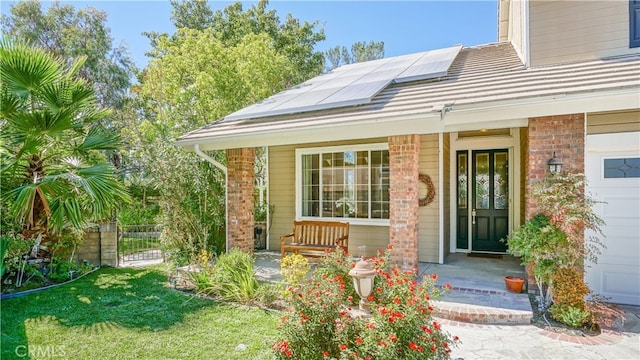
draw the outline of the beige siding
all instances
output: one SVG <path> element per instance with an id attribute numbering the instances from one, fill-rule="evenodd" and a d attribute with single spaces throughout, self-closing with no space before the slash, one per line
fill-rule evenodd
<path id="1" fill-rule="evenodd" d="M 450 158 L 450 138 L 449 134 L 445 134 L 443 138 L 443 171 L 444 193 L 442 194 L 443 198 L 444 208 L 443 215 L 444 213 L 444 240 L 443 249 L 445 258 L 450 252 L 450 225 L 451 219 L 449 215 L 451 206 L 450 199 L 451 188 L 450 187 L 450 169 L 451 165 Z"/>
<path id="2" fill-rule="evenodd" d="M 640 48 L 629 48 L 629 18 L 627 1 L 537 1 L 530 1 L 529 16 L 530 54 L 531 66 L 537 66 L 563 63 L 636 53 L 640 53 Z"/>
<path id="3" fill-rule="evenodd" d="M 295 205 L 294 201 L 295 195 L 295 146 L 289 146 L 269 147 L 269 202 L 274 206 L 274 210 L 271 216 L 271 226 L 269 230 L 269 250 L 280 250 L 280 236 L 291 232 L 293 228 L 293 221 L 295 218 Z"/>
<path id="4" fill-rule="evenodd" d="M 635 110 L 630 110 L 614 112 L 598 113 L 593 113 L 587 114 L 587 134 L 597 134 L 610 133 L 625 132 L 640 131 L 640 110 L 634 109 Z"/>
<path id="5" fill-rule="evenodd" d="M 523 16 L 523 10 L 524 2 L 520 1 L 512 1 L 509 10 L 510 14 L 509 15 L 508 37 L 523 63 L 526 55 L 526 37 Z"/>
<path id="6" fill-rule="evenodd" d="M 436 190 L 436 195 L 432 203 L 419 209 L 419 262 L 439 262 L 439 212 L 438 210 L 439 198 L 442 194 L 438 194 L 439 185 L 438 160 L 439 162 L 438 150 L 438 134 L 421 135 L 421 144 L 419 166 L 419 172 L 430 176 Z M 421 197 L 424 196 L 424 189 L 421 189 Z"/>
<path id="7" fill-rule="evenodd" d="M 295 215 L 295 148 L 334 146 L 369 143 L 387 143 L 387 138 L 378 138 L 365 140 L 324 143 L 316 143 L 297 145 L 277 146 L 269 148 L 269 202 L 274 205 L 274 210 L 271 227 L 269 231 L 270 241 L 269 250 L 280 250 L 280 236 L 291 232 Z M 367 256 L 374 255 L 377 249 L 383 249 L 388 245 L 389 233 L 388 226 L 371 226 L 351 225 L 350 230 L 349 252 L 358 253 L 358 246 L 366 245 Z"/>
<path id="8" fill-rule="evenodd" d="M 511 0 L 499 0 L 498 5 L 498 42 L 504 42 L 508 41 L 508 34 L 510 19 L 509 14 L 510 16 L 510 4 Z"/>

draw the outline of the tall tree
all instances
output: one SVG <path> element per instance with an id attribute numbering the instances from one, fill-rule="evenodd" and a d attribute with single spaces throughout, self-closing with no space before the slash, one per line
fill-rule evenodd
<path id="1" fill-rule="evenodd" d="M 225 230 L 224 173 L 195 155 L 176 148 L 172 143 L 176 137 L 283 89 L 296 71 L 295 66 L 285 55 L 279 54 L 268 34 L 248 34 L 233 47 L 222 42 L 211 29 L 201 30 L 182 28 L 174 36 L 157 38 L 157 50 L 162 56 L 152 59 L 140 78 L 140 85 L 134 89 L 133 94 L 139 103 L 143 119 L 138 126 L 128 128 L 125 134 L 137 152 L 135 157 L 144 159 L 148 176 L 154 178 L 160 192 L 161 221 L 165 228 L 163 240 L 172 245 L 169 255 L 179 262 L 201 249 L 224 251 Z M 211 153 L 219 162 L 225 163 L 224 153 Z"/>
<path id="2" fill-rule="evenodd" d="M 199 30 L 211 29 L 217 39 L 227 46 L 237 46 L 248 34 L 266 34 L 271 38 L 278 53 L 287 57 L 295 66 L 296 71 L 289 80 L 288 85 L 293 85 L 306 80 L 320 73 L 324 66 L 324 57 L 322 53 L 314 50 L 316 44 L 326 39 L 323 28 L 317 30 L 319 22 L 302 22 L 289 14 L 282 21 L 275 9 L 267 9 L 269 4 L 268 0 L 261 0 L 245 11 L 242 3 L 238 1 L 220 10 L 213 12 L 205 1 L 197 0 L 188 0 L 182 1 L 172 0 L 173 9 L 172 14 L 172 20 L 176 28 L 187 28 Z M 157 42 L 159 38 L 168 36 L 167 34 L 147 33 L 149 37 L 154 48 L 151 53 L 152 56 L 159 56 L 157 47 L 153 45 Z"/>
<path id="3" fill-rule="evenodd" d="M 169 1 L 173 8 L 171 18 L 176 28 L 186 28 L 200 30 L 207 29 L 211 24 L 213 15 L 213 11 L 208 5 L 206 0 L 188 0 L 186 1 L 174 0 Z"/>
<path id="4" fill-rule="evenodd" d="M 174 34 L 148 33 L 152 48 L 148 67 L 139 74 L 139 84 L 132 92 L 141 116 L 139 125 L 126 128 L 123 134 L 133 146 L 128 161 L 144 164 L 146 177 L 153 178 L 160 192 L 161 221 L 165 228 L 162 239 L 172 246 L 168 255 L 179 262 L 200 249 L 223 251 L 225 238 L 224 174 L 207 162 L 172 145 L 176 137 L 318 74 L 324 66 L 322 53 L 313 50 L 318 41 L 324 40 L 324 30 L 316 30 L 317 23 L 303 23 L 289 15 L 283 22 L 274 10 L 267 10 L 268 1 L 261 1 L 245 11 L 241 3 L 237 2 L 213 13 L 205 1 L 188 0 L 173 3 L 172 21 L 178 29 Z M 210 152 L 221 164 L 226 162 L 224 152 Z"/>
<path id="5" fill-rule="evenodd" d="M 118 147 L 118 136 L 98 124 L 109 113 L 100 108 L 93 89 L 86 81 L 77 76 L 86 58 L 79 58 L 72 62 L 55 57 L 46 50 L 29 46 L 24 43 L 1 39 L 0 49 L 0 152 L 2 183 L 2 203 L 16 222 L 22 224 L 27 238 L 42 234 L 50 238 L 60 236 L 65 229 L 81 229 L 91 220 L 99 220 L 110 216 L 112 208 L 129 198 L 116 174 L 116 170 L 102 154 L 101 150 L 112 150 Z"/>
<path id="6" fill-rule="evenodd" d="M 10 12 L 0 18 L 0 23 L 5 34 L 10 34 L 14 37 L 45 48 L 69 62 L 81 56 L 86 56 L 85 65 L 78 71 L 78 75 L 89 81 L 94 87 L 98 99 L 103 106 L 114 108 L 121 108 L 126 99 L 135 67 L 124 46 L 114 46 L 110 31 L 106 24 L 107 16 L 105 12 L 92 7 L 76 10 L 73 5 L 67 4 L 63 5 L 56 1 L 51 3 L 45 13 L 39 0 L 28 0 L 19 2 L 10 7 Z"/>
<path id="7" fill-rule="evenodd" d="M 328 61 L 327 71 L 340 66 L 352 63 L 362 62 L 384 58 L 384 42 L 378 42 L 370 41 L 369 43 L 363 42 L 357 42 L 352 45 L 350 53 L 345 46 L 336 46 L 325 51 L 325 55 Z"/>

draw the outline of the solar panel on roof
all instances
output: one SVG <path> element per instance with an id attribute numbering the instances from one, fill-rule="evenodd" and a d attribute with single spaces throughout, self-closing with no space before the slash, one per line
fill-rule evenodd
<path id="1" fill-rule="evenodd" d="M 369 103 L 379 92 L 393 82 L 406 82 L 440 77 L 446 75 L 448 69 L 460 50 L 461 46 L 454 47 L 347 65 L 335 69 L 330 72 L 311 79 L 299 85 L 281 92 L 262 101 L 244 108 L 225 117 L 225 120 L 236 120 L 271 116 L 328 109 Z"/>
<path id="2" fill-rule="evenodd" d="M 430 79 L 445 76 L 450 66 L 462 47 L 463 46 L 455 46 L 449 48 L 434 50 L 424 53 L 415 63 L 400 74 L 394 81 L 396 83 Z"/>

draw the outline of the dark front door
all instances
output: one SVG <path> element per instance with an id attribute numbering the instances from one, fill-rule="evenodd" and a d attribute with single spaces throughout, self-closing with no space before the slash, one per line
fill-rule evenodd
<path id="1" fill-rule="evenodd" d="M 507 245 L 499 240 L 508 236 L 509 220 L 509 207 L 508 150 L 504 150 L 478 150 L 472 152 L 471 161 L 471 199 L 470 203 L 471 209 L 472 251 L 485 252 L 506 252 Z"/>

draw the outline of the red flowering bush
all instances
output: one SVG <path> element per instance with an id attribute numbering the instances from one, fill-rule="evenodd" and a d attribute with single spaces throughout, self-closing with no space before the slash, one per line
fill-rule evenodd
<path id="1" fill-rule="evenodd" d="M 371 309 L 371 318 L 353 318 L 350 311 L 358 306 L 359 298 L 354 291 L 352 280 L 348 273 L 353 264 L 345 254 L 339 250 L 328 255 L 321 266 L 306 283 L 299 287 L 289 288 L 289 309 L 283 317 L 280 327 L 280 339 L 273 348 L 278 358 L 315 359 L 447 359 L 457 339 L 444 332 L 430 314 L 434 311 L 430 301 L 440 295 L 440 290 L 435 287 L 436 276 L 426 276 L 419 282 L 414 272 L 401 272 L 398 267 L 392 267 L 389 249 L 370 260 L 378 274 L 375 279 L 373 292 L 368 298 Z"/>

